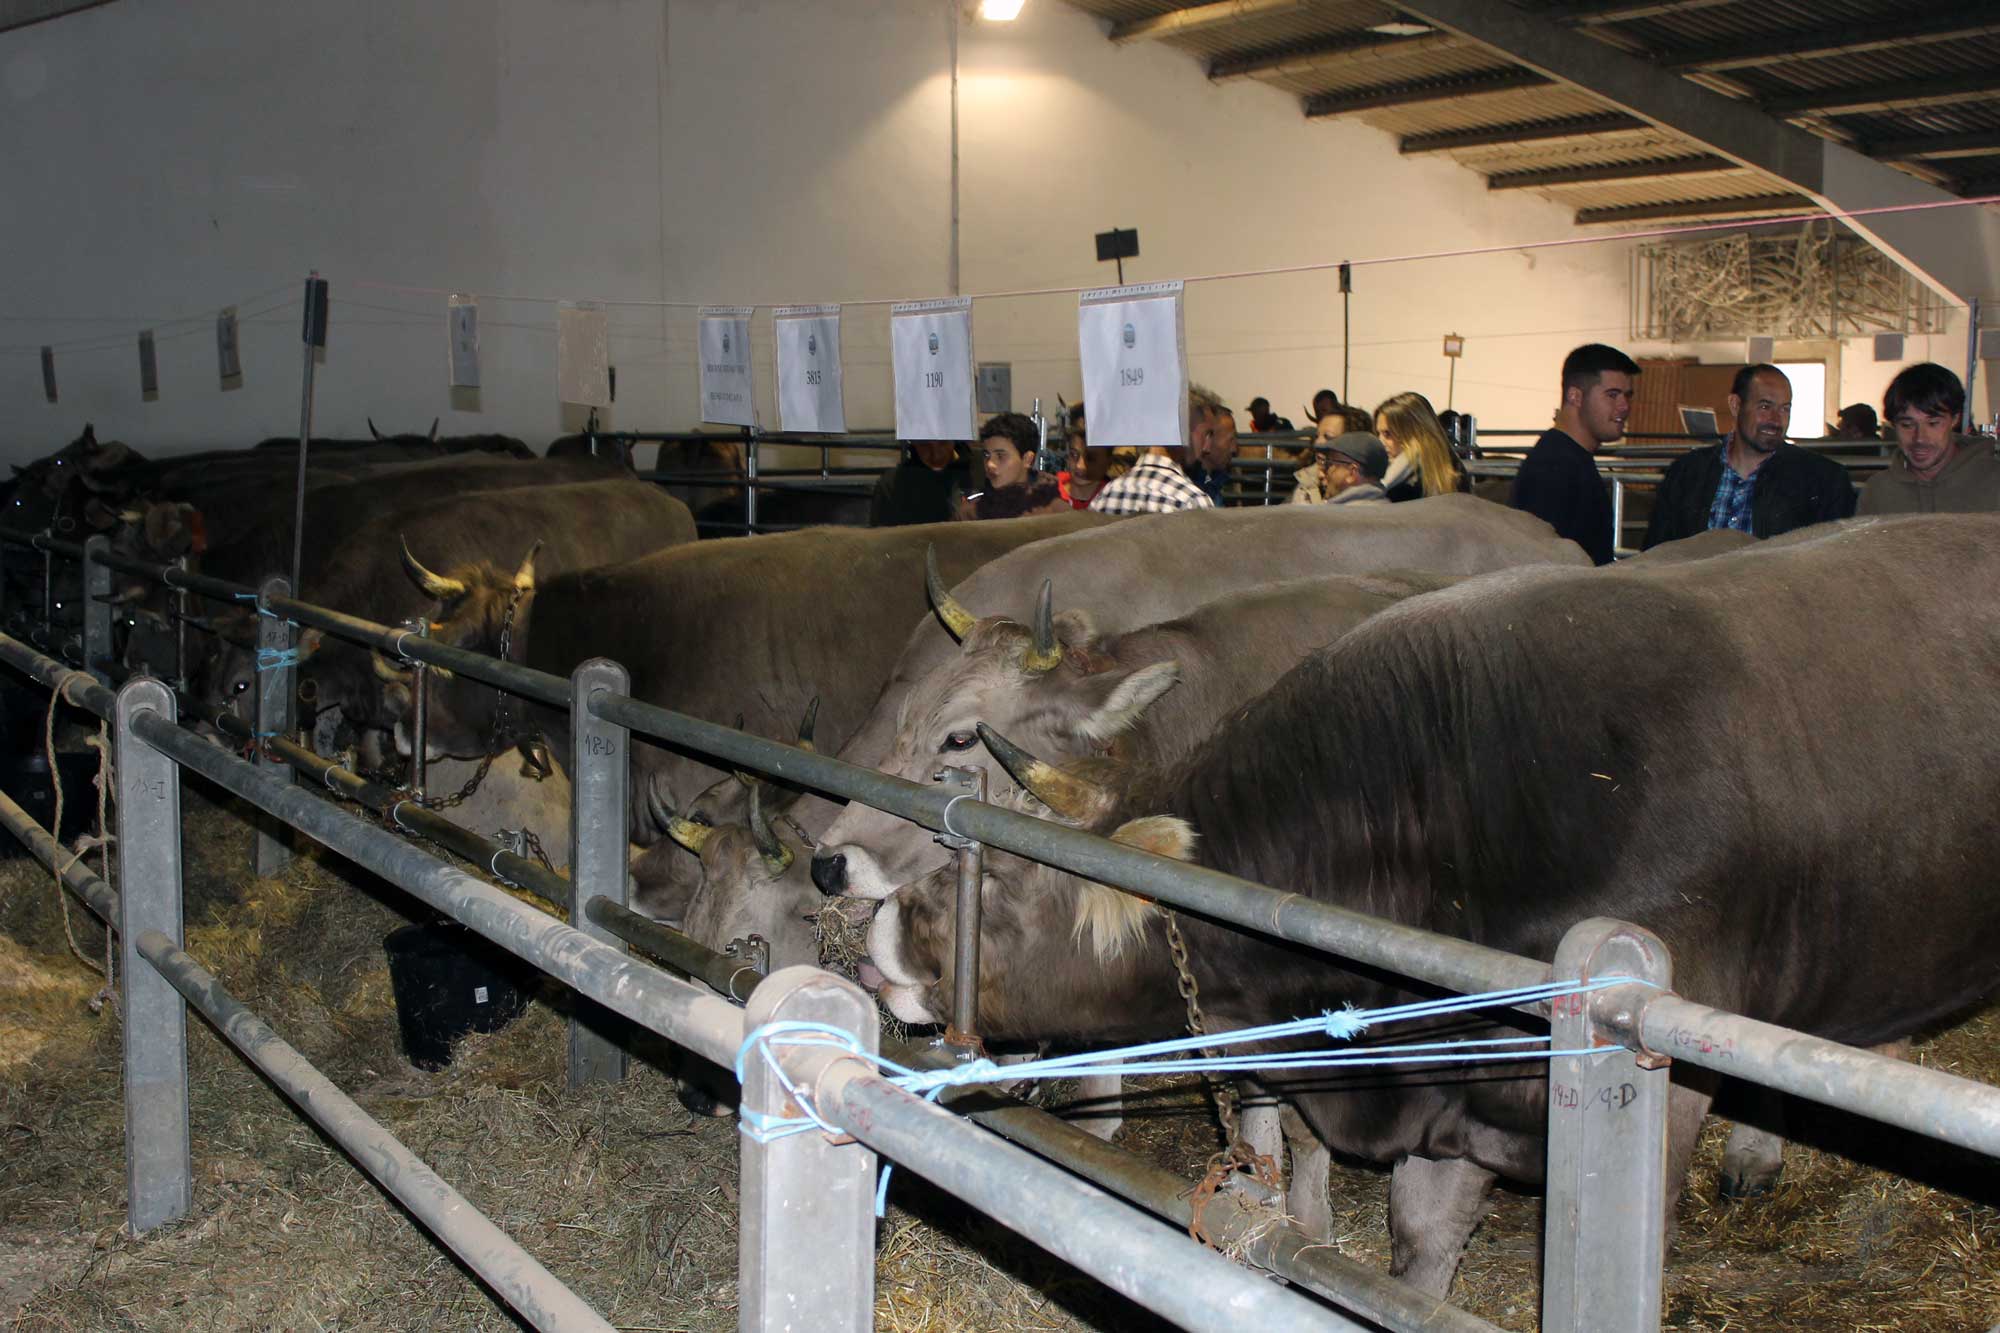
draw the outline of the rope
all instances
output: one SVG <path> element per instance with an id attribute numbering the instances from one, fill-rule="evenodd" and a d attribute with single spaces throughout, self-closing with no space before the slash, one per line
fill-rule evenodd
<path id="1" fill-rule="evenodd" d="M 52 884 L 58 903 L 66 941 L 74 956 L 106 980 L 105 986 L 90 1002 L 95 1013 L 114 992 L 113 932 L 110 923 L 105 924 L 105 962 L 101 965 L 82 951 L 75 937 L 68 899 L 61 876 L 93 847 L 106 848 L 101 877 L 109 881 L 108 846 L 110 839 L 106 833 L 107 774 L 111 763 L 106 724 L 100 721 L 99 732 L 87 742 L 100 753 L 99 771 L 94 781 L 98 792 L 98 834 L 79 836 L 69 858 L 52 864 Z M 56 683 L 45 718 L 44 752 L 54 796 L 51 834 L 61 848 L 60 835 L 63 823 L 64 787 L 54 745 L 54 722 L 61 702 L 77 703 L 67 692 L 75 682 L 94 683 L 93 678 L 83 671 L 69 671 Z"/>
<path id="2" fill-rule="evenodd" d="M 278 670 L 296 666 L 303 660 L 299 648 L 260 648 L 257 652 L 256 671 L 260 673 L 272 670 Z"/>
<path id="3" fill-rule="evenodd" d="M 1413 1064 L 1474 1064 L 1536 1060 L 1603 1054 L 1607 1048 L 1553 1049 L 1552 1036 L 1527 1036 L 1416 1043 L 1354 1050 L 1317 1049 L 1228 1056 L 1204 1054 L 1203 1049 L 1316 1036 L 1338 1041 L 1352 1039 L 1376 1025 L 1493 1007 L 1510 1007 L 1632 984 L 1657 985 L 1642 979 L 1620 976 L 1587 981 L 1568 981 L 1363 1010 L 1352 1008 L 1324 1012 L 1318 1017 L 1099 1051 L 1002 1065 L 984 1057 L 938 1070 L 917 1070 L 864 1050 L 857 1035 L 827 1024 L 793 1020 L 768 1023 L 747 1034 L 733 1064 L 739 1083 L 745 1079 L 750 1058 L 759 1058 L 775 1077 L 799 1116 L 774 1116 L 741 1107 L 738 1131 L 761 1145 L 815 1129 L 840 1137 L 845 1131 L 827 1122 L 777 1061 L 776 1046 L 829 1048 L 870 1061 L 897 1087 L 933 1101 L 951 1087 L 1105 1074 L 1129 1075 L 1259 1071 Z M 888 1177 L 886 1166 L 877 1195 L 877 1216 L 884 1215 Z"/>

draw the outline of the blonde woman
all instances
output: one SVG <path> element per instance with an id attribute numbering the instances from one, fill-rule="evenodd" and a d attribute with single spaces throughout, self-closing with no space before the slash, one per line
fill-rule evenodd
<path id="1" fill-rule="evenodd" d="M 1375 410 L 1375 431 L 1389 451 L 1391 463 L 1383 484 L 1391 501 L 1403 501 L 1469 489 L 1469 479 L 1459 466 L 1429 401 L 1419 393 L 1405 391 L 1386 400 Z"/>

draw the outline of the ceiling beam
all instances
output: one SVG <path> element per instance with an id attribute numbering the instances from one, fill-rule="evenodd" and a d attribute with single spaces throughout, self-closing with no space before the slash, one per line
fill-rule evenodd
<path id="1" fill-rule="evenodd" d="M 1907 77 L 1867 84 L 1809 90 L 1758 99 L 1757 107 L 1770 115 L 1784 117 L 1807 115 L 1848 115 L 1983 100 L 2000 95 L 2000 73 L 1988 70 L 1952 76 L 1915 79 Z"/>
<path id="2" fill-rule="evenodd" d="M 1164 39 L 1238 22 L 1272 12 L 1304 8 L 1307 0 L 1217 0 L 1213 3 L 1198 4 L 1147 17 L 1114 23 L 1108 35 L 1114 44 L 1144 39 Z"/>
<path id="3" fill-rule="evenodd" d="M 1619 23 L 1706 8 L 1711 8 L 1730 3 L 1735 0 L 1569 0 L 1544 6 L 1537 15 L 1558 22 L 1580 26 L 1593 26 Z"/>
<path id="4" fill-rule="evenodd" d="M 1759 111 L 1754 105 L 1724 96 L 1636 57 L 1624 54 L 1585 34 L 1538 18 L 1514 6 L 1482 0 L 1399 0 L 1401 8 L 1418 18 L 1463 35 L 1545 75 L 1587 91 L 1621 110 L 1702 145 L 1706 150 L 1762 172 L 1821 207 L 1842 214 L 1887 207 L 1914 210 L 1846 217 L 1843 222 L 1944 296 L 1957 301 L 2000 294 L 2000 210 L 1958 206 L 1958 196 Z"/>
<path id="5" fill-rule="evenodd" d="M 2000 150 L 2000 130 L 1983 130 L 1970 132 L 1923 135 L 1864 143 L 1859 151 L 1876 160 L 1899 161 L 1977 156 Z"/>
<path id="6" fill-rule="evenodd" d="M 1677 201 L 1642 205 L 1585 209 L 1576 212 L 1575 221 L 1578 225 L 1591 225 L 1661 220 L 1717 218 L 1760 213 L 1780 214 L 1809 212 L 1816 207 L 1814 201 L 1804 196 L 1791 194 L 1774 194 L 1714 200 Z"/>
<path id="7" fill-rule="evenodd" d="M 1512 68 L 1311 95 L 1304 99 L 1304 113 L 1309 118 L 1328 117 L 1381 108 L 1419 104 L 1547 85 L 1551 80 L 1525 68 Z"/>
<path id="8" fill-rule="evenodd" d="M 1251 77 L 1299 74 L 1366 60 L 1417 53 L 1462 45 L 1463 40 L 1450 33 L 1434 32 L 1411 35 L 1385 35 L 1363 32 L 1342 34 L 1316 43 L 1279 50 L 1230 53 L 1213 58 L 1208 67 L 1209 79 L 1220 81 Z"/>
<path id="9" fill-rule="evenodd" d="M 0 0 L 0 32 L 32 25 L 79 11 L 97 7 L 111 0 Z"/>
<path id="10" fill-rule="evenodd" d="M 1567 139 L 1652 128 L 1648 122 L 1623 113 L 1612 112 L 1580 117 L 1524 122 L 1461 130 L 1436 131 L 1406 136 L 1399 141 L 1399 150 L 1405 154 L 1458 150 L 1491 146 Z"/>
<path id="11" fill-rule="evenodd" d="M 1679 176 L 1740 171 L 1745 169 L 1728 159 L 1713 155 L 1508 172 L 1487 177 L 1488 190 L 1551 188 L 1594 183 L 1657 179 Z"/>
<path id="12" fill-rule="evenodd" d="M 1655 58 L 1662 68 L 1677 73 L 1721 71 L 1789 61 L 1814 60 L 1924 43 L 1954 40 L 2000 32 L 2000 8 L 1989 2 L 1927 13 L 1911 13 L 1872 22 L 1838 24 L 1804 32 L 1792 31 L 1760 36 L 1732 38 L 1702 45 L 1656 52 Z"/>

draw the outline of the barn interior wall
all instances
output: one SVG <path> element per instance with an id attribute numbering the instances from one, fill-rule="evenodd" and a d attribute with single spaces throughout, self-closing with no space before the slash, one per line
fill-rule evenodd
<path id="1" fill-rule="evenodd" d="M 318 381 L 315 433 L 362 435 L 369 417 L 385 429 L 510 432 L 538 444 L 583 420 L 556 400 L 554 306 L 518 297 L 767 304 L 948 295 L 951 0 L 436 0 L 423 4 L 128 0 L 0 36 L 1 240 L 13 261 L 0 270 L 0 445 L 13 462 L 45 452 L 83 424 L 160 453 L 297 432 L 300 375 L 297 292 L 308 267 L 332 281 L 332 335 Z M 1146 42 L 1114 48 L 1094 21 L 1054 0 L 1032 0 L 1014 25 L 960 21 L 961 290 L 1109 284 L 1090 237 L 1111 225 L 1138 227 L 1142 248 L 1128 281 L 1528 243 L 1577 235 L 1566 204 L 1487 190 L 1482 178 L 1447 161 L 1399 156 L 1393 138 L 1355 122 L 1306 122 L 1294 101 L 1255 84 L 1210 84 L 1185 54 Z M 1611 243 L 1357 267 L 1346 396 L 1367 404 L 1409 387 L 1446 401 L 1445 332 L 1467 338 L 1453 399 L 1491 428 L 1545 426 L 1561 354 L 1581 340 L 1624 342 L 1629 310 L 1627 247 Z M 1186 317 L 1191 371 L 1237 405 L 1262 392 L 1291 417 L 1316 386 L 1342 386 L 1342 308 L 1332 272 L 1192 283 Z M 697 424 L 692 310 L 639 304 L 611 307 L 616 427 L 659 430 Z M 1079 394 L 1072 295 L 977 301 L 977 357 L 1013 363 L 1015 404 Z M 882 428 L 893 416 L 885 308 L 851 307 L 843 334 L 849 425 Z M 444 291 L 480 296 L 482 390 L 445 387 Z M 218 387 L 212 314 L 233 301 L 243 307 L 241 388 Z M 159 397 L 140 400 L 135 333 L 158 322 Z M 759 312 L 761 420 L 772 423 L 768 313 Z M 44 402 L 36 347 L 56 343 L 60 402 Z"/>

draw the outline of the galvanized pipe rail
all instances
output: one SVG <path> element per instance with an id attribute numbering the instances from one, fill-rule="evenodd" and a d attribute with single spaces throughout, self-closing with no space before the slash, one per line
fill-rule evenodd
<path id="1" fill-rule="evenodd" d="M 573 887 L 567 879 L 530 858 L 524 857 L 420 804 L 404 792 L 364 778 L 285 737 L 265 737 L 263 746 L 284 760 L 286 764 L 334 794 L 359 804 L 408 832 L 432 840 L 466 861 L 486 868 L 491 875 L 568 910 L 573 897 Z M 256 739 L 255 728 L 231 712 L 222 712 L 211 719 L 219 731 L 246 743 Z"/>
<path id="2" fill-rule="evenodd" d="M 552 1273 L 250 1011 L 231 996 L 221 983 L 159 931 L 144 931 L 136 941 L 138 952 L 299 1110 L 335 1142 L 521 1317 L 538 1329 L 612 1331 L 614 1326 Z"/>

